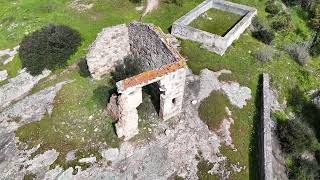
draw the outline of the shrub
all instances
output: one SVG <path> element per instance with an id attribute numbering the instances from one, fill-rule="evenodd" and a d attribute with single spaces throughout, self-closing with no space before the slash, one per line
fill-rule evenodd
<path id="1" fill-rule="evenodd" d="M 318 5 L 313 6 L 313 9 L 312 7 L 310 14 L 311 12 L 311 18 L 310 22 L 312 27 L 315 29 L 319 28 L 320 26 L 320 4 L 316 4 Z"/>
<path id="2" fill-rule="evenodd" d="M 44 69 L 48 69 L 53 70 L 57 68 L 66 66 L 66 63 L 72 54 L 74 54 L 81 43 L 81 38 L 80 33 L 66 26 L 60 25 L 55 25 L 51 24 L 25 37 L 20 44 L 19 54 L 22 62 L 22 66 L 26 68 L 32 75 L 36 75 L 41 73 Z"/>
<path id="3" fill-rule="evenodd" d="M 309 44 L 304 42 L 305 43 L 297 43 L 286 46 L 284 49 L 287 52 L 301 65 L 305 65 L 306 64 L 310 61 L 309 48 Z"/>
<path id="4" fill-rule="evenodd" d="M 290 14 L 284 13 L 278 15 L 274 17 L 273 16 L 272 27 L 272 28 L 278 31 L 284 30 L 288 28 L 289 28 L 289 27 L 291 23 L 291 18 Z"/>
<path id="5" fill-rule="evenodd" d="M 273 15 L 279 14 L 281 11 L 281 5 L 277 3 L 275 2 L 277 1 L 268 1 L 266 5 L 265 11 Z"/>
<path id="6" fill-rule="evenodd" d="M 294 160 L 294 165 L 290 168 L 289 173 L 289 179 L 297 180 L 318 179 L 320 174 L 319 173 L 320 169 L 319 164 L 315 161 L 306 160 L 298 157 L 297 156 Z"/>
<path id="7" fill-rule="evenodd" d="M 273 40 L 274 40 L 275 36 L 274 32 L 270 30 L 266 24 L 262 20 L 258 18 L 254 18 L 252 24 L 252 25 L 254 28 L 252 35 L 257 39 L 269 45 L 272 44 Z"/>
<path id="8" fill-rule="evenodd" d="M 315 41 L 313 45 L 311 46 L 310 51 L 311 55 L 316 57 L 319 56 L 320 56 L 320 37 L 316 39 L 315 40 Z"/>
<path id="9" fill-rule="evenodd" d="M 283 152 L 297 155 L 306 151 L 314 152 L 316 149 L 317 144 L 317 140 L 313 131 L 313 130 L 299 119 L 291 119 L 293 120 L 289 120 L 282 123 L 278 123 L 277 126 L 277 134 L 280 141 L 281 148 Z"/>
<path id="10" fill-rule="evenodd" d="M 255 53 L 255 56 L 259 61 L 264 62 L 268 62 L 272 60 L 274 56 L 275 52 L 275 50 L 269 47 L 265 47 L 267 48 L 263 48 L 259 50 Z"/>

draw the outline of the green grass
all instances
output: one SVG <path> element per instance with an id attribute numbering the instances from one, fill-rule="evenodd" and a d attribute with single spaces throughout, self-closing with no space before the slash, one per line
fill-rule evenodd
<path id="1" fill-rule="evenodd" d="M 228 117 L 228 115 L 225 109 L 226 107 L 231 108 L 231 105 L 227 96 L 221 92 L 217 91 L 213 91 L 210 95 L 210 96 L 203 100 L 200 105 L 199 110 L 199 117 L 208 125 L 209 129 L 213 130 L 218 129 L 220 125 L 223 120 L 224 119 Z M 214 106 L 211 105 L 215 104 L 214 105 Z"/>
<path id="2" fill-rule="evenodd" d="M 65 155 L 72 150 L 77 150 L 81 152 L 95 152 L 98 147 L 117 147 L 119 141 L 114 131 L 110 117 L 106 116 L 104 111 L 109 95 L 109 91 L 114 87 L 109 77 L 99 81 L 93 81 L 89 78 L 81 77 L 78 71 L 72 71 L 58 78 L 55 81 L 59 82 L 66 79 L 74 80 L 74 82 L 66 85 L 60 90 L 55 99 L 54 108 L 53 112 L 51 116 L 47 115 L 40 121 L 31 123 L 21 127 L 15 132 L 20 141 L 27 143 L 30 149 L 38 144 L 41 144 L 40 148 L 37 152 L 37 154 L 42 153 L 50 149 L 54 149 L 59 152 L 59 156 L 56 162 L 66 168 Z M 34 91 L 37 91 L 57 82 L 50 81 L 47 83 L 43 83 L 35 87 Z"/>
<path id="3" fill-rule="evenodd" d="M 252 90 L 252 98 L 243 109 L 232 108 L 235 123 L 231 128 L 233 142 L 238 151 L 234 152 L 230 148 L 222 146 L 221 151 L 223 155 L 227 156 L 229 162 L 233 163 L 240 162 L 241 166 L 248 167 L 239 174 L 232 174 L 230 179 L 258 179 L 257 138 L 257 128 L 259 124 L 260 74 L 265 71 L 272 76 L 272 86 L 278 90 L 281 100 L 288 99 L 291 89 L 298 86 L 305 92 L 320 87 L 320 58 L 314 58 L 307 66 L 301 67 L 286 53 L 274 58 L 270 63 L 262 63 L 256 60 L 253 54 L 266 46 L 252 37 L 249 32 L 245 32 L 228 50 L 222 57 L 206 50 L 200 48 L 199 44 L 189 41 L 182 40 L 182 54 L 188 58 L 188 65 L 197 75 L 204 67 L 216 71 L 223 69 L 228 69 L 232 71 L 232 75 L 222 75 L 219 80 L 228 81 L 236 81 Z M 106 101 L 109 95 L 108 91 L 114 87 L 108 78 L 96 82 L 82 76 L 75 70 L 50 81 L 42 80 L 31 92 L 36 92 L 66 79 L 76 79 L 73 83 L 66 85 L 58 94 L 55 100 L 55 107 L 51 116 L 46 116 L 43 120 L 29 124 L 18 129 L 17 134 L 20 140 L 33 147 L 41 143 L 40 150 L 36 153 L 40 153 L 52 148 L 56 149 L 60 154 L 55 164 L 61 164 L 64 168 L 76 165 L 79 158 L 91 155 L 97 155 L 97 146 L 105 143 L 105 146 L 117 146 L 119 141 L 114 133 L 110 117 L 103 113 Z M 114 0 L 96 1 L 93 8 L 84 13 L 68 8 L 68 0 L 37 0 L 15 1 L 5 0 L 0 2 L 0 49 L 11 48 L 18 44 L 25 35 L 50 23 L 62 24 L 70 26 L 80 32 L 84 40 L 77 53 L 69 59 L 67 63 L 72 64 L 85 55 L 88 47 L 95 39 L 97 34 L 102 28 L 122 23 L 127 23 L 140 18 L 140 14 L 135 10 L 135 5 L 126 0 Z M 143 18 L 143 22 L 153 23 L 159 26 L 166 32 L 170 31 L 172 23 L 202 2 L 201 0 L 184 1 L 182 6 L 161 2 L 160 7 Z M 299 40 L 308 40 L 314 33 L 307 27 L 305 14 L 295 7 L 291 12 L 294 25 L 292 31 L 277 33 L 274 46 L 281 50 L 284 45 Z M 258 16 L 268 20 L 267 14 L 264 10 L 266 0 L 231 0 L 234 2 L 258 8 Z M 0 68 L 8 70 L 10 77 L 14 77 L 22 66 L 17 55 L 14 61 Z M 64 160 L 67 151 L 79 149 L 78 157 L 75 161 L 67 163 Z M 206 177 L 208 168 L 207 164 L 200 163 L 198 172 Z M 200 109 L 208 119 L 215 118 L 216 114 Z M 215 99 L 207 102 L 206 107 L 215 106 Z M 94 132 L 95 127 L 99 127 L 100 131 Z M 58 70 L 52 73 L 57 74 L 63 70 Z M 71 138 L 66 138 L 67 133 Z"/>
<path id="4" fill-rule="evenodd" d="M 216 9 L 209 9 L 209 10 L 199 16 L 198 18 L 191 22 L 190 26 L 211 33 L 216 34 L 220 36 L 225 36 L 242 18 L 242 16 L 237 14 L 232 13 Z M 203 16 L 205 14 L 207 14 L 208 18 Z M 211 19 L 207 19 L 209 18 L 213 18 Z"/>

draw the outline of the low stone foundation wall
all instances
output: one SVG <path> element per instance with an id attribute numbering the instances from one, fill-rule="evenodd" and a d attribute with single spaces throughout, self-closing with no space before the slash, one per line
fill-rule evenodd
<path id="1" fill-rule="evenodd" d="M 230 2 L 218 0 L 206 0 L 188 13 L 184 16 L 177 20 L 172 26 L 172 34 L 180 38 L 192 40 L 201 43 L 203 47 L 220 55 L 223 55 L 227 49 L 232 43 L 232 42 L 240 37 L 240 36 L 251 23 L 253 17 L 257 14 L 257 10 L 254 8 Z M 225 36 L 221 36 L 207 32 L 188 26 L 192 21 L 211 8 L 213 8 L 233 13 L 242 15 L 243 17 Z"/>
<path id="2" fill-rule="evenodd" d="M 263 97 L 262 102 L 261 124 L 261 128 L 260 135 L 261 139 L 260 148 L 261 165 L 260 163 L 261 169 L 260 174 L 262 180 L 272 180 L 274 175 L 273 170 L 272 161 L 273 163 L 272 146 L 273 148 L 272 142 L 271 113 L 271 102 L 272 100 L 270 94 L 270 89 L 269 85 L 270 81 L 270 78 L 268 74 L 263 74 L 263 88 L 262 92 Z"/>

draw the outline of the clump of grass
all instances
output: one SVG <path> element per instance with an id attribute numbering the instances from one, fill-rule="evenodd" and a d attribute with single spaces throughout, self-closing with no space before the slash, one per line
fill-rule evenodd
<path id="1" fill-rule="evenodd" d="M 220 178 L 215 175 L 213 175 L 207 172 L 213 168 L 213 164 L 209 162 L 202 159 L 199 160 L 201 161 L 199 161 L 197 166 L 198 170 L 197 175 L 199 178 L 200 179 L 217 180 Z"/>
<path id="2" fill-rule="evenodd" d="M 305 42 L 300 42 L 302 43 L 296 43 L 288 45 L 284 48 L 285 51 L 289 53 L 292 58 L 293 58 L 301 65 L 305 65 L 310 61 L 309 48 L 309 43 Z"/>
<path id="3" fill-rule="evenodd" d="M 226 95 L 225 95 L 221 92 L 217 91 L 213 91 L 209 97 L 205 99 L 204 99 L 199 108 L 199 115 L 202 120 L 207 124 L 210 129 L 217 129 L 221 123 L 223 119 L 227 117 L 227 113 L 225 110 L 226 107 L 230 107 L 230 103 Z"/>
<path id="4" fill-rule="evenodd" d="M 260 61 L 261 62 L 265 63 L 266 62 L 270 62 L 273 58 L 275 54 L 276 51 L 273 48 L 269 47 L 265 47 L 267 48 L 263 48 L 257 51 L 255 54 L 256 59 Z"/>

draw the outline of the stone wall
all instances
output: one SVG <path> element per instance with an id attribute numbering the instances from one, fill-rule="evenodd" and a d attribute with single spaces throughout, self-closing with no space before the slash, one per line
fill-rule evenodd
<path id="1" fill-rule="evenodd" d="M 137 22 L 133 22 L 128 25 L 129 33 L 130 50 L 133 56 L 133 61 L 137 61 L 136 65 L 141 71 L 141 72 L 159 68 L 167 64 L 173 63 L 179 61 L 174 55 L 171 51 L 168 44 L 166 44 L 165 40 L 166 38 L 162 32 L 159 32 L 159 29 L 155 26 L 151 24 L 145 24 Z"/>
<path id="2" fill-rule="evenodd" d="M 262 105 L 261 126 L 260 136 L 261 138 L 260 149 L 261 165 L 260 163 L 261 172 L 260 170 L 261 179 L 266 180 L 272 180 L 274 175 L 273 170 L 272 162 L 273 158 L 272 151 L 272 135 L 271 122 L 272 124 L 271 115 L 271 100 L 269 82 L 270 84 L 270 78 L 268 74 L 263 74 L 263 88 L 262 92 L 263 94 Z"/>
<path id="3" fill-rule="evenodd" d="M 86 57 L 88 67 L 92 77 L 95 79 L 100 79 L 104 75 L 113 71 L 116 65 L 123 62 L 123 59 L 129 55 L 130 53 L 129 37 L 128 30 L 127 26 L 124 24 L 119 25 L 103 29 L 103 30 L 98 36 L 93 44 L 92 44 Z"/>
<path id="4" fill-rule="evenodd" d="M 116 122 L 116 129 L 118 137 L 124 137 L 124 140 L 128 140 L 134 136 L 139 132 L 138 125 L 138 113 L 137 108 L 142 102 L 142 87 L 146 86 L 153 83 L 158 83 L 160 92 L 160 110 L 159 114 L 162 120 L 166 120 L 179 114 L 182 109 L 182 104 L 185 87 L 186 69 L 186 64 L 185 60 L 173 46 L 171 43 L 174 42 L 171 37 L 166 36 L 161 30 L 161 29 L 153 25 L 136 22 L 128 24 L 128 35 L 129 39 L 131 60 L 135 66 L 134 68 L 139 68 L 141 73 L 117 82 L 117 87 L 118 95 L 112 95 L 106 109 Z"/>
<path id="5" fill-rule="evenodd" d="M 251 7 L 246 6 L 225 1 L 215 0 L 206 0 L 188 13 L 184 16 L 179 19 L 173 24 L 172 29 L 172 34 L 180 38 L 192 40 L 201 43 L 203 47 L 220 55 L 223 55 L 227 49 L 232 43 L 232 42 L 240 37 L 240 36 L 251 23 L 253 17 L 257 14 L 257 10 Z M 221 36 L 207 32 L 188 26 L 192 21 L 211 8 L 213 8 L 238 14 L 242 15 L 243 17 L 225 36 Z"/>

